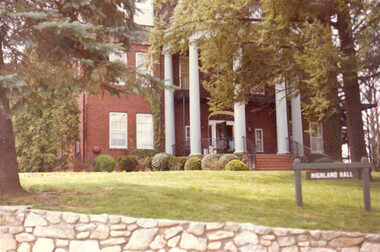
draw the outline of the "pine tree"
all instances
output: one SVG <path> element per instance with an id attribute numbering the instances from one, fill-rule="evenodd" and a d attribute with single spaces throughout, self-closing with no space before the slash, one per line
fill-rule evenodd
<path id="1" fill-rule="evenodd" d="M 0 133 L 1 137 L 0 144 L 0 195 L 7 194 L 13 195 L 24 192 L 19 182 L 14 135 L 10 118 L 11 113 L 9 101 L 10 92 L 16 89 L 33 97 L 33 93 L 40 94 L 39 90 L 54 94 L 54 90 L 80 88 L 95 94 L 100 90 L 107 91 L 114 95 L 121 91 L 112 85 L 121 79 L 126 80 L 132 78 L 131 69 L 119 62 L 111 62 L 107 56 L 112 52 L 125 51 L 129 49 L 131 39 L 135 38 L 142 30 L 132 21 L 135 10 L 134 2 L 127 0 L 70 0 L 66 1 L 60 0 L 33 1 L 20 0 L 5 0 L 0 3 Z M 46 64 L 60 70 L 58 74 L 50 74 L 42 69 L 36 72 L 31 59 L 32 55 L 38 55 L 38 58 Z M 37 81 L 37 86 L 33 91 L 28 84 L 32 79 Z M 12 109 L 16 109 L 22 107 L 24 101 L 20 100 Z M 73 69 L 79 69 L 73 75 Z"/>

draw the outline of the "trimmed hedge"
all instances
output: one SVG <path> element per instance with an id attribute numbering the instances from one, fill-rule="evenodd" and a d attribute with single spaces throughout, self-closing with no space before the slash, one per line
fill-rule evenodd
<path id="1" fill-rule="evenodd" d="M 169 170 L 173 171 L 184 170 L 185 163 L 188 159 L 188 157 L 180 157 L 170 156 L 169 160 L 168 161 L 168 166 Z"/>
<path id="2" fill-rule="evenodd" d="M 201 170 L 201 166 L 202 160 L 200 158 L 196 157 L 190 157 L 186 162 L 184 168 L 184 170 Z"/>
<path id="3" fill-rule="evenodd" d="M 225 154 L 218 160 L 217 165 L 219 170 L 223 170 L 229 161 L 234 160 L 239 160 L 239 157 L 237 155 L 233 154 Z"/>
<path id="4" fill-rule="evenodd" d="M 152 169 L 155 171 L 162 171 L 169 170 L 168 163 L 169 160 L 172 155 L 171 155 L 167 153 L 157 153 L 152 159 Z"/>
<path id="5" fill-rule="evenodd" d="M 222 155 L 223 154 L 207 154 L 202 160 L 201 169 L 204 170 L 218 170 L 218 161 Z"/>
<path id="6" fill-rule="evenodd" d="M 232 171 L 247 171 L 247 166 L 242 161 L 238 160 L 233 160 L 229 162 L 228 162 L 226 166 L 225 165 L 225 170 Z"/>
<path id="7" fill-rule="evenodd" d="M 148 157 L 152 157 L 159 153 L 159 152 L 153 149 L 137 149 L 135 150 L 134 151 L 135 155 L 139 157 L 140 159 L 144 159 Z"/>
<path id="8" fill-rule="evenodd" d="M 136 156 L 122 156 L 118 158 L 118 162 L 120 170 L 123 171 L 131 172 L 132 171 L 136 171 L 137 165 L 138 167 L 138 157 Z"/>
<path id="9" fill-rule="evenodd" d="M 93 168 L 95 172 L 103 172 L 107 171 L 109 172 L 113 171 L 116 165 L 116 163 L 114 159 L 109 155 L 101 155 L 97 157 L 96 157 L 93 164 Z"/>

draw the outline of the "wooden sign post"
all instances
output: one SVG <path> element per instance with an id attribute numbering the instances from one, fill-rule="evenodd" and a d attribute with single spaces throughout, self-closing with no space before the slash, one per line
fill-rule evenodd
<path id="1" fill-rule="evenodd" d="M 369 170 L 371 167 L 371 163 L 369 163 L 367 158 L 363 156 L 361 162 L 345 163 L 322 163 L 302 164 L 298 158 L 294 160 L 294 163 L 289 168 L 295 171 L 295 179 L 296 201 L 297 206 L 302 207 L 302 189 L 301 170 L 313 170 L 313 172 L 307 172 L 306 177 L 310 180 L 333 179 L 340 179 L 357 178 L 355 170 L 363 169 L 362 170 L 363 196 L 364 206 L 365 211 L 371 211 L 370 191 L 369 178 Z"/>

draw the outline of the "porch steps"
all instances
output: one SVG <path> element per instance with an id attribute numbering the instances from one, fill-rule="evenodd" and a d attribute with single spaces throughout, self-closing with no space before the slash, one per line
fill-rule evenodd
<path id="1" fill-rule="evenodd" d="M 289 166 L 293 163 L 294 159 L 291 155 L 287 154 L 257 154 L 256 157 L 256 169 L 254 170 L 265 171 L 279 171 L 283 170 L 290 171 Z"/>

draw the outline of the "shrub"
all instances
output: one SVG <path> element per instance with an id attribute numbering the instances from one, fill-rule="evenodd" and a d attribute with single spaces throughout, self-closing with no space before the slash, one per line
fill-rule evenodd
<path id="1" fill-rule="evenodd" d="M 169 170 L 173 171 L 184 170 L 184 168 L 185 162 L 189 159 L 186 157 L 177 157 L 171 156 L 168 161 L 168 166 Z"/>
<path id="2" fill-rule="evenodd" d="M 234 171 L 245 171 L 247 170 L 247 166 L 242 161 L 238 160 L 233 160 L 229 161 L 225 167 L 225 170 Z"/>
<path id="3" fill-rule="evenodd" d="M 97 157 L 96 157 L 93 165 L 95 173 L 96 172 L 102 172 L 107 171 L 109 172 L 115 169 L 116 163 L 114 159 L 109 155 L 101 155 Z"/>
<path id="4" fill-rule="evenodd" d="M 135 155 L 139 157 L 140 159 L 144 159 L 149 157 L 153 157 L 155 155 L 159 153 L 159 152 L 153 149 L 135 149 L 134 151 Z"/>
<path id="5" fill-rule="evenodd" d="M 201 166 L 202 160 L 200 158 L 196 157 L 190 157 L 185 163 L 184 170 L 201 170 Z"/>
<path id="6" fill-rule="evenodd" d="M 204 157 L 204 155 L 191 155 L 188 157 L 192 158 L 190 157 L 196 157 L 202 160 Z"/>
<path id="7" fill-rule="evenodd" d="M 219 170 L 225 169 L 224 168 L 229 161 L 234 160 L 239 160 L 238 156 L 234 154 L 224 154 L 218 161 L 217 163 L 218 169 Z"/>
<path id="8" fill-rule="evenodd" d="M 208 154 L 202 159 L 202 163 L 201 166 L 202 170 L 218 170 L 218 166 L 217 163 L 219 159 L 222 155 L 223 154 Z"/>
<path id="9" fill-rule="evenodd" d="M 330 159 L 327 157 L 323 157 L 321 158 L 315 159 L 311 162 L 314 163 L 331 163 Z"/>
<path id="10" fill-rule="evenodd" d="M 241 161 L 245 164 L 248 165 L 248 159 L 246 153 L 240 152 L 236 153 L 233 154 L 236 155 L 240 161 Z"/>
<path id="11" fill-rule="evenodd" d="M 148 157 L 144 160 L 144 164 L 146 168 L 152 170 L 152 161 L 153 157 Z"/>
<path id="12" fill-rule="evenodd" d="M 123 171 L 132 172 L 130 171 L 135 171 L 138 165 L 138 157 L 136 156 L 122 156 L 118 158 L 118 162 L 120 170 Z"/>
<path id="13" fill-rule="evenodd" d="M 157 153 L 152 159 L 152 169 L 155 171 L 163 171 L 168 170 L 168 162 L 171 156 L 170 154 L 166 153 Z"/>

